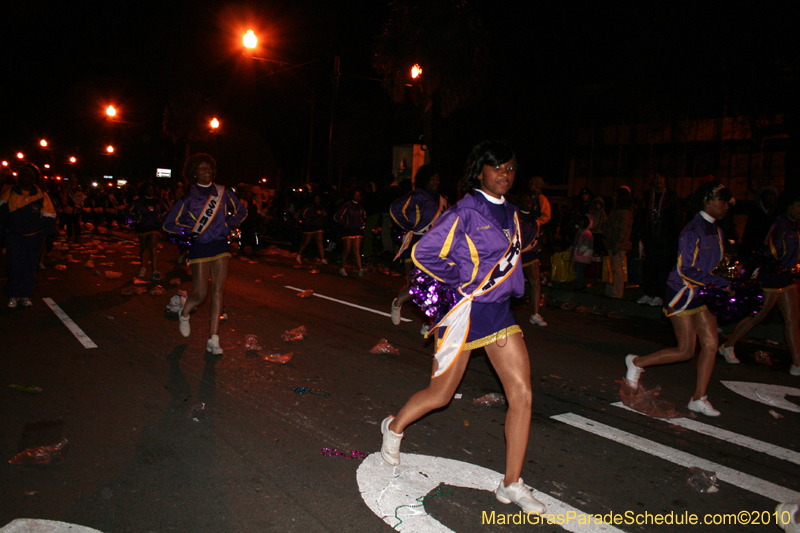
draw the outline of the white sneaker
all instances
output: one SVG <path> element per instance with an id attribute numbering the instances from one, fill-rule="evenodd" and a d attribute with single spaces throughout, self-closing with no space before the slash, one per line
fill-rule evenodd
<path id="1" fill-rule="evenodd" d="M 339 269 L 339 275 L 343 277 L 348 277 L 348 276 L 344 268 L 343 267 Z"/>
<path id="2" fill-rule="evenodd" d="M 663 302 L 661 297 L 655 297 L 650 301 L 649 305 L 655 307 L 662 306 Z"/>
<path id="3" fill-rule="evenodd" d="M 776 507 L 775 512 L 778 527 L 788 533 L 800 533 L 800 504 L 792 502 L 778 504 Z"/>
<path id="4" fill-rule="evenodd" d="M 793 376 L 800 376 L 800 366 L 798 366 L 792 365 L 790 368 L 789 373 Z"/>
<path id="5" fill-rule="evenodd" d="M 207 342 L 207 351 L 215 355 L 223 355 L 223 350 L 220 345 L 218 335 L 213 335 Z"/>
<path id="6" fill-rule="evenodd" d="M 639 304 L 649 304 L 652 302 L 652 298 L 646 295 L 644 295 L 638 299 L 637 302 Z"/>
<path id="7" fill-rule="evenodd" d="M 302 264 L 302 259 L 300 254 L 297 254 L 296 257 L 296 261 L 298 264 Z"/>
<path id="8" fill-rule="evenodd" d="M 719 354 L 723 356 L 727 363 L 732 364 L 736 364 L 741 363 L 736 356 L 734 351 L 734 347 L 727 347 L 723 345 L 720 345 L 718 351 Z"/>
<path id="9" fill-rule="evenodd" d="M 530 323 L 535 325 L 542 326 L 547 326 L 547 324 L 541 316 L 540 314 L 536 313 L 530 317 Z"/>
<path id="10" fill-rule="evenodd" d="M 546 512 L 546 506 L 541 502 L 533 497 L 530 489 L 525 485 L 521 477 L 517 482 L 511 484 L 505 488 L 502 479 L 496 491 L 496 496 L 499 501 L 505 504 L 515 503 L 521 507 L 523 511 L 527 514 L 533 513 L 539 515 L 544 515 Z"/>
<path id="11" fill-rule="evenodd" d="M 627 369 L 626 380 L 631 387 L 636 388 L 638 387 L 638 383 L 641 373 L 644 372 L 644 369 L 635 365 L 633 361 L 638 356 L 633 354 L 626 355 L 625 361 Z"/>
<path id="12" fill-rule="evenodd" d="M 402 306 L 395 306 L 397 299 L 394 299 L 391 305 L 391 320 L 394 325 L 399 325 L 401 322 L 401 310 Z"/>
<path id="13" fill-rule="evenodd" d="M 397 434 L 389 429 L 389 424 L 394 417 L 387 417 L 381 424 L 381 430 L 383 437 L 381 452 L 382 457 L 389 465 L 396 466 L 400 464 L 400 460 L 399 449 L 403 434 Z"/>
<path id="14" fill-rule="evenodd" d="M 144 279 L 144 278 L 146 274 L 146 267 L 141 267 L 138 272 L 138 277 L 142 279 Z"/>
<path id="15" fill-rule="evenodd" d="M 191 332 L 190 321 L 190 315 L 184 318 L 182 314 L 182 309 L 179 315 L 179 331 L 183 337 L 189 337 Z"/>
<path id="16" fill-rule="evenodd" d="M 19 302 L 20 306 L 25 308 L 32 307 L 32 302 L 30 298 L 24 297 L 20 298 Z"/>
<path id="17" fill-rule="evenodd" d="M 714 417 L 720 416 L 721 413 L 715 409 L 713 407 L 709 401 L 708 402 L 707 396 L 703 396 L 703 397 L 697 400 L 691 400 L 688 404 L 688 408 L 690 411 L 697 412 L 703 414 L 707 416 Z"/>
<path id="18" fill-rule="evenodd" d="M 358 277 L 360 278 L 364 276 L 367 272 L 367 270 L 365 269 L 360 269 L 358 273 Z"/>
<path id="19" fill-rule="evenodd" d="M 430 330 L 430 326 L 427 324 L 423 324 L 422 329 L 421 327 L 420 334 L 423 336 L 427 336 Z"/>
<path id="20" fill-rule="evenodd" d="M 10 298 L 8 301 L 7 307 L 10 308 L 15 308 L 18 306 L 19 302 L 19 298 Z"/>

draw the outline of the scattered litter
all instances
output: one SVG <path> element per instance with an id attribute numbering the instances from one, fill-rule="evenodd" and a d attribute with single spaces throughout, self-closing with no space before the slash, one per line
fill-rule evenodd
<path id="1" fill-rule="evenodd" d="M 118 278 L 122 276 L 122 272 L 109 271 L 105 271 L 105 275 L 107 279 L 114 279 Z"/>
<path id="2" fill-rule="evenodd" d="M 167 303 L 166 309 L 168 312 L 177 313 L 184 307 L 188 295 L 186 291 L 180 290 L 177 294 L 171 297 L 168 304 Z"/>
<path id="3" fill-rule="evenodd" d="M 770 354 L 771 353 L 761 350 L 754 352 L 754 357 L 757 362 L 766 365 L 771 366 L 773 365 Z"/>
<path id="4" fill-rule="evenodd" d="M 289 352 L 289 353 L 281 355 L 282 354 L 271 354 L 264 357 L 264 360 L 273 363 L 284 364 L 290 361 L 293 355 L 293 352 Z"/>
<path id="5" fill-rule="evenodd" d="M 114 320 L 115 317 L 110 315 L 105 317 L 109 320 Z"/>
<path id="6" fill-rule="evenodd" d="M 106 255 L 102 255 L 90 254 L 90 258 L 106 258 Z"/>
<path id="7" fill-rule="evenodd" d="M 133 290 L 133 291 L 136 295 L 140 295 L 148 292 L 148 289 L 145 287 L 135 287 Z"/>
<path id="8" fill-rule="evenodd" d="M 262 283 L 262 279 L 255 279 L 254 282 L 257 283 Z"/>
<path id="9" fill-rule="evenodd" d="M 114 266 L 114 262 L 104 262 L 106 263 L 101 263 L 101 266 L 105 266 L 107 267 Z"/>
<path id="10" fill-rule="evenodd" d="M 82 260 L 73 258 L 72 256 L 68 254 L 64 259 L 71 263 L 77 263 L 82 262 L 80 261 Z"/>
<path id="11" fill-rule="evenodd" d="M 224 323 L 227 322 L 228 318 L 228 317 L 227 313 L 222 313 L 224 314 L 220 315 L 220 323 Z"/>
<path id="12" fill-rule="evenodd" d="M 124 288 L 120 291 L 121 295 L 125 296 L 129 296 L 134 294 L 135 292 L 135 288 L 133 287 L 128 287 Z"/>
<path id="13" fill-rule="evenodd" d="M 23 493 L 26 495 L 24 496 L 34 496 L 39 494 L 39 492 L 37 491 L 27 491 Z"/>
<path id="14" fill-rule="evenodd" d="M 8 386 L 12 389 L 32 394 L 34 394 L 43 392 L 43 389 L 39 387 L 26 386 L 15 384 L 11 384 Z"/>
<path id="15" fill-rule="evenodd" d="M 714 493 L 719 491 L 717 477 L 715 472 L 704 470 L 697 467 L 690 467 L 689 472 L 690 474 L 687 480 L 687 485 L 700 493 Z"/>
<path id="16" fill-rule="evenodd" d="M 90 268 L 92 269 L 94 268 L 94 264 L 93 260 L 89 259 L 84 265 L 86 268 Z"/>
<path id="17" fill-rule="evenodd" d="M 190 417 L 193 421 L 198 422 L 203 419 L 208 415 L 208 411 L 206 408 L 205 402 L 200 402 L 192 407 L 190 411 Z"/>
<path id="18" fill-rule="evenodd" d="M 328 397 L 331 395 L 326 391 L 318 389 L 312 389 L 304 387 L 292 387 L 289 389 L 298 394 L 303 395 L 307 393 L 314 395 Z"/>
<path id="19" fill-rule="evenodd" d="M 779 343 L 778 342 L 773 340 L 767 339 L 766 342 L 768 344 L 775 345 L 779 345 Z"/>
<path id="20" fill-rule="evenodd" d="M 134 277 L 133 281 L 135 285 L 149 284 L 149 282 L 145 280 L 144 280 Z"/>
<path id="21" fill-rule="evenodd" d="M 315 274 L 319 273 L 319 270 L 315 268 L 312 268 L 308 270 L 310 274 Z"/>
<path id="22" fill-rule="evenodd" d="M 494 392 L 496 393 L 489 393 L 482 397 L 473 399 L 473 403 L 486 406 L 503 405 L 507 403 L 504 395 L 501 393 Z"/>
<path id="23" fill-rule="evenodd" d="M 245 348 L 250 351 L 256 351 L 261 350 L 261 346 L 258 343 L 258 339 L 256 335 L 252 334 L 247 334 L 249 335 L 245 335 Z"/>
<path id="24" fill-rule="evenodd" d="M 454 398 L 455 399 L 462 399 L 462 394 L 460 393 L 455 393 Z"/>
<path id="25" fill-rule="evenodd" d="M 589 307 L 584 305 L 579 305 L 573 310 L 579 313 L 585 314 L 585 313 L 589 312 Z"/>
<path id="26" fill-rule="evenodd" d="M 469 422 L 468 420 L 464 420 L 464 425 L 465 427 L 469 427 Z"/>
<path id="27" fill-rule="evenodd" d="M 281 274 L 275 274 L 277 275 L 273 275 L 273 278 L 276 278 L 284 276 Z"/>
<path id="28" fill-rule="evenodd" d="M 784 418 L 784 416 L 771 409 L 768 411 L 774 418 L 779 419 Z"/>
<path id="29" fill-rule="evenodd" d="M 50 464 L 54 462 L 59 462 L 65 460 L 69 448 L 67 439 L 63 439 L 57 443 L 47 446 L 29 448 L 21 452 L 9 461 L 10 464 Z"/>
<path id="30" fill-rule="evenodd" d="M 560 306 L 562 310 L 569 311 L 573 311 L 571 310 L 575 309 L 576 305 L 570 301 L 566 302 Z"/>
<path id="31" fill-rule="evenodd" d="M 285 341 L 292 341 L 303 340 L 306 334 L 306 330 L 305 326 L 299 326 L 299 327 L 283 333 L 282 338 Z"/>
<path id="32" fill-rule="evenodd" d="M 63 264 L 58 264 L 53 267 L 57 270 L 66 270 L 67 268 L 67 266 Z"/>
<path id="33" fill-rule="evenodd" d="M 170 285 L 176 286 L 181 284 L 181 280 L 178 278 L 174 278 L 169 281 Z"/>
<path id="34" fill-rule="evenodd" d="M 314 291 L 310 289 L 308 289 L 298 293 L 297 296 L 301 298 L 307 298 L 313 295 Z"/>
<path id="35" fill-rule="evenodd" d="M 135 265 L 139 265 L 142 263 L 139 261 L 132 261 L 128 264 Z"/>
<path id="36" fill-rule="evenodd" d="M 400 351 L 389 343 L 387 339 L 382 338 L 377 345 L 372 348 L 368 353 L 375 354 L 382 354 L 387 353 L 396 355 L 400 355 Z"/>
<path id="37" fill-rule="evenodd" d="M 150 294 L 155 296 L 159 295 L 163 295 L 165 292 L 164 288 L 160 285 L 156 285 L 150 292 Z"/>
<path id="38" fill-rule="evenodd" d="M 649 391 L 639 384 L 637 388 L 632 388 L 625 379 L 621 381 L 620 397 L 624 405 L 630 408 L 655 418 L 660 418 L 669 419 L 681 417 L 681 413 L 677 411 L 672 403 L 658 398 L 661 389 L 659 385 Z"/>
<path id="39" fill-rule="evenodd" d="M 347 459 L 357 459 L 362 460 L 366 458 L 369 454 L 356 450 L 351 450 L 348 452 L 341 452 L 334 448 L 322 448 L 321 455 L 331 457 L 337 456 L 339 457 L 343 457 Z"/>

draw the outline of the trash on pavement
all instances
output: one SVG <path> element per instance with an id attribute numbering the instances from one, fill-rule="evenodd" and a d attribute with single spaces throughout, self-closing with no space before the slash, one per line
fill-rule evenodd
<path id="1" fill-rule="evenodd" d="M 770 353 L 762 350 L 754 352 L 754 357 L 757 362 L 769 366 L 773 365 Z"/>
<path id="2" fill-rule="evenodd" d="M 228 317 L 227 313 L 224 313 L 219 317 L 220 323 L 224 323 L 227 322 L 228 318 Z"/>
<path id="3" fill-rule="evenodd" d="M 657 386 L 649 391 L 639 383 L 638 388 L 632 388 L 625 379 L 621 381 L 620 398 L 625 406 L 655 418 L 663 418 L 665 419 L 678 418 L 682 416 L 676 409 L 673 403 L 658 398 L 661 388 Z"/>
<path id="4" fill-rule="evenodd" d="M 308 289 L 298 293 L 297 296 L 301 298 L 307 298 L 313 295 L 314 291 L 310 289 Z"/>
<path id="5" fill-rule="evenodd" d="M 261 347 L 258 343 L 258 339 L 256 335 L 252 334 L 247 334 L 249 335 L 245 335 L 245 348 L 248 350 L 257 351 L 261 349 Z"/>
<path id="6" fill-rule="evenodd" d="M 290 361 L 293 355 L 293 352 L 291 352 L 282 355 L 278 353 L 274 354 L 270 354 L 266 356 L 264 356 L 264 360 L 273 363 L 284 364 Z"/>
<path id="7" fill-rule="evenodd" d="M 784 416 L 771 409 L 768 411 L 770 415 L 777 419 L 784 418 Z"/>
<path id="8" fill-rule="evenodd" d="M 160 285 L 156 285 L 150 292 L 151 295 L 163 295 L 165 292 L 164 288 Z"/>
<path id="9" fill-rule="evenodd" d="M 104 266 L 109 267 L 114 266 L 114 262 L 104 262 L 106 263 L 101 263 L 101 266 Z"/>
<path id="10" fill-rule="evenodd" d="M 90 259 L 83 265 L 87 268 L 89 268 L 93 269 L 94 267 L 94 261 Z"/>
<path id="11" fill-rule="evenodd" d="M 139 285 L 145 284 L 149 284 L 149 282 L 145 280 L 144 280 L 134 277 L 133 280 L 134 284 Z"/>
<path id="12" fill-rule="evenodd" d="M 40 464 L 40 465 L 63 461 L 66 457 L 69 447 L 67 439 L 63 439 L 57 443 L 48 446 L 44 446 L 29 448 L 21 452 L 9 461 L 10 464 Z"/>
<path id="13" fill-rule="evenodd" d="M 378 344 L 373 347 L 368 353 L 375 354 L 390 354 L 399 355 L 400 353 L 399 349 L 393 346 L 389 343 L 387 339 L 384 338 L 380 339 Z"/>
<path id="14" fill-rule="evenodd" d="M 474 398 L 473 403 L 486 406 L 503 405 L 507 404 L 505 396 L 501 393 L 496 392 L 487 394 L 479 398 Z"/>
<path id="15" fill-rule="evenodd" d="M 687 480 L 687 485 L 700 493 L 714 493 L 719 491 L 717 477 L 715 472 L 709 471 L 696 467 L 689 467 L 689 476 Z"/>
<path id="16" fill-rule="evenodd" d="M 176 286 L 181 284 L 181 280 L 178 278 L 174 278 L 169 281 L 170 285 L 172 285 Z"/>
<path id="17" fill-rule="evenodd" d="M 107 279 L 114 279 L 118 278 L 122 276 L 122 272 L 109 271 L 105 271 L 105 275 Z"/>
<path id="18" fill-rule="evenodd" d="M 190 417 L 193 421 L 198 422 L 203 419 L 208 415 L 208 411 L 206 408 L 205 402 L 201 402 L 196 404 L 191 408 L 190 413 Z"/>
<path id="19" fill-rule="evenodd" d="M 66 270 L 67 268 L 67 266 L 63 264 L 58 264 L 53 267 L 57 270 Z"/>
<path id="20" fill-rule="evenodd" d="M 347 459 L 357 459 L 361 460 L 365 459 L 369 455 L 365 453 L 358 450 L 351 450 L 348 452 L 341 452 L 335 448 L 322 448 L 321 455 L 331 457 L 343 457 Z"/>
<path id="21" fill-rule="evenodd" d="M 285 341 L 292 341 L 303 340 L 306 334 L 306 330 L 305 326 L 299 326 L 299 327 L 283 333 L 282 338 Z"/>
<path id="22" fill-rule="evenodd" d="M 168 312 L 177 313 L 184 307 L 186 300 L 188 296 L 186 292 L 181 290 L 177 292 L 177 294 L 171 297 L 168 304 L 167 303 L 166 309 Z"/>
<path id="23" fill-rule="evenodd" d="M 43 392 L 43 389 L 39 387 L 26 386 L 15 384 L 11 384 L 8 386 L 12 389 L 32 394 L 34 394 Z"/>

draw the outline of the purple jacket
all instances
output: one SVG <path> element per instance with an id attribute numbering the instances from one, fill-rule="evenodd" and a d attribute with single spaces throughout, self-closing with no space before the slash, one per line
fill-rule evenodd
<path id="1" fill-rule="evenodd" d="M 799 259 L 798 254 L 800 251 L 800 236 L 797 223 L 782 215 L 777 217 L 775 222 L 770 229 L 765 241 L 771 254 L 780 264 L 783 269 L 791 269 L 797 265 Z"/>
<path id="2" fill-rule="evenodd" d="M 416 232 L 421 231 L 432 222 L 437 213 L 441 215 L 439 212 L 440 200 L 440 195 L 435 195 L 424 189 L 416 189 L 392 203 L 390 209 L 390 213 L 394 222 L 406 232 L 412 231 Z"/>
<path id="3" fill-rule="evenodd" d="M 185 195 L 177 201 L 168 214 L 163 225 L 164 230 L 171 233 L 191 232 L 211 196 L 218 194 L 218 186 L 213 184 L 206 188 L 193 184 Z M 206 230 L 194 239 L 197 243 L 215 242 L 227 239 L 231 228 L 238 227 L 247 215 L 247 208 L 230 189 L 226 187 L 220 205 Z"/>
<path id="4" fill-rule="evenodd" d="M 366 213 L 364 209 L 360 204 L 351 200 L 345 203 L 337 212 L 334 216 L 334 221 L 348 232 L 361 232 L 365 226 L 366 220 Z"/>
<path id="5" fill-rule="evenodd" d="M 435 225 L 412 249 L 412 258 L 416 266 L 435 278 L 461 290 L 465 294 L 471 294 L 494 268 L 510 246 L 509 239 L 483 202 L 478 200 L 472 194 L 468 194 L 441 217 Z M 479 297 L 485 304 L 500 301 L 514 296 L 518 297 L 524 295 L 524 279 L 520 260 L 501 283 Z M 527 225 L 520 224 L 522 233 L 521 248 L 525 248 L 532 240 L 532 232 L 521 228 Z M 519 210 L 507 201 L 505 205 L 513 232 L 514 216 Z"/>
<path id="6" fill-rule="evenodd" d="M 682 230 L 679 240 L 679 253 L 677 263 L 669 275 L 667 283 L 668 287 L 677 292 L 686 287 L 708 286 L 718 288 L 728 287 L 728 280 L 710 273 L 723 257 L 723 235 L 721 229 L 717 227 L 716 223 L 706 221 L 699 212 Z"/>
<path id="7" fill-rule="evenodd" d="M 165 203 L 159 198 L 155 197 L 151 198 L 143 197 L 137 197 L 125 210 L 125 215 L 135 223 L 135 233 L 145 233 L 159 230 L 161 226 L 168 209 Z"/>

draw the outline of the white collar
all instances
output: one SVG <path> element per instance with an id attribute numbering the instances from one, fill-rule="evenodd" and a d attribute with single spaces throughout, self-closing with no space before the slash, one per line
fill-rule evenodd
<path id="1" fill-rule="evenodd" d="M 701 210 L 700 213 L 703 218 L 708 222 L 711 223 L 715 223 L 716 221 L 713 217 L 705 212 L 706 211 Z"/>
<path id="2" fill-rule="evenodd" d="M 197 185 L 198 187 L 207 188 L 209 187 L 214 183 L 212 182 L 207 185 L 202 185 L 196 182 L 195 181 L 195 185 Z"/>
<path id="3" fill-rule="evenodd" d="M 499 198 L 495 198 L 489 195 L 480 189 L 473 189 L 476 191 L 480 193 L 489 201 L 494 204 L 501 205 L 506 202 L 504 197 Z"/>

